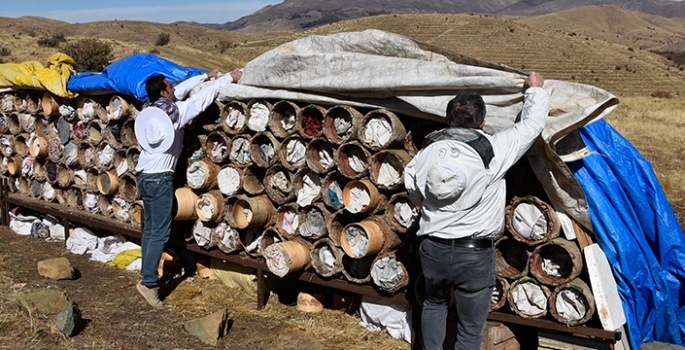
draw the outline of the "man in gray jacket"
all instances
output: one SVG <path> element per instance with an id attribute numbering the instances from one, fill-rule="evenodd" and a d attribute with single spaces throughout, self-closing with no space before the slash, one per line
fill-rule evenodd
<path id="1" fill-rule="evenodd" d="M 543 130 L 550 107 L 549 95 L 542 87 L 545 81 L 540 74 L 533 71 L 525 81 L 524 103 L 520 121 L 508 129 L 489 135 L 481 131 L 485 124 L 486 106 L 481 96 L 473 92 L 462 92 L 449 102 L 446 116 L 448 127 L 425 140 L 421 150 L 405 169 L 405 184 L 413 203 L 421 208 L 420 228 L 416 235 L 425 237 L 420 244 L 419 253 L 426 286 L 421 320 L 424 349 L 442 349 L 446 331 L 447 308 L 453 287 L 458 318 L 456 350 L 480 349 L 486 320 L 496 277 L 493 238 L 504 226 L 506 186 L 504 177 L 508 169 L 523 156 Z"/>

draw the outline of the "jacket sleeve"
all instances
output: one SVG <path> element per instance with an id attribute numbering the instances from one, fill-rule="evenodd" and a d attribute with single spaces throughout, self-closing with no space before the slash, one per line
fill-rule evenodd
<path id="1" fill-rule="evenodd" d="M 540 135 L 546 124 L 546 119 L 550 109 L 550 101 L 549 94 L 543 88 L 537 87 L 532 87 L 527 89 L 524 95 L 524 104 L 521 113 L 521 120 L 510 128 L 499 132 L 493 135 L 491 140 L 495 154 L 491 168 L 494 172 L 493 181 L 499 180 L 505 175 L 506 171 L 522 157 L 532 145 L 536 137 Z"/>
<path id="2" fill-rule="evenodd" d="M 178 101 L 177 105 L 179 109 L 180 117 L 177 126 L 175 127 L 180 128 L 204 111 L 216 98 L 218 94 L 224 87 L 232 82 L 232 78 L 230 75 L 226 75 L 216 80 L 213 83 L 206 86 L 196 93 L 187 99 L 182 101 Z"/>
<path id="3" fill-rule="evenodd" d="M 203 82 L 207 79 L 207 74 L 203 74 L 195 76 L 187 79 L 175 86 L 175 90 L 174 94 L 179 101 L 184 99 L 187 95 L 192 89 L 194 87 L 199 84 Z"/>

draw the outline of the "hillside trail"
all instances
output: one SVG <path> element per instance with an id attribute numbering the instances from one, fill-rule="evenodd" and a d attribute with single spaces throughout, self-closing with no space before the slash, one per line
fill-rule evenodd
<path id="1" fill-rule="evenodd" d="M 297 349 L 304 350 L 331 349 L 410 349 L 410 344 L 379 332 L 370 332 L 358 324 L 360 319 L 341 310 L 324 309 L 321 313 L 311 314 L 297 311 L 293 304 L 294 298 L 283 293 L 279 295 L 272 293 L 265 308 L 258 310 L 256 296 L 249 295 L 240 288 L 228 288 L 218 280 L 196 278 L 179 281 L 172 287 L 162 309 L 151 308 L 138 293 L 135 287 L 140 278 L 138 272 L 125 271 L 90 259 L 90 255 L 74 255 L 66 249 L 64 242 L 51 242 L 17 234 L 6 226 L 0 226 L 0 349 L 263 349 Z M 52 329 L 53 321 L 30 314 L 15 300 L 18 295 L 47 290 L 64 291 L 70 299 L 76 303 L 86 324 L 83 330 L 71 338 L 66 338 Z M 205 344 L 184 329 L 184 324 L 190 320 L 203 317 L 223 309 L 228 309 L 231 322 L 227 336 L 220 340 L 216 347 Z M 65 256 L 78 272 L 79 277 L 72 280 L 52 280 L 38 275 L 37 261 Z"/>

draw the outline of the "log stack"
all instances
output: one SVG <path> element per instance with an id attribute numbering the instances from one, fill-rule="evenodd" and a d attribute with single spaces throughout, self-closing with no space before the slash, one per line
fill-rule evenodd
<path id="1" fill-rule="evenodd" d="M 277 277 L 307 268 L 323 277 L 344 279 L 352 283 L 371 284 L 384 294 L 403 292 L 420 274 L 415 233 L 420 214 L 404 190 L 403 171 L 428 134 L 443 127 L 440 123 L 421 121 L 383 109 L 363 109 L 350 106 L 323 106 L 292 101 L 257 100 L 217 102 L 218 115 L 199 117 L 186 132 L 185 147 L 176 174 L 175 219 L 195 222 L 187 237 L 205 249 L 218 249 L 228 254 L 243 254 L 263 260 Z M 13 191 L 140 226 L 143 208 L 137 193 L 135 165 L 140 151 L 132 127 L 141 104 L 125 96 L 84 97 L 74 100 L 61 100 L 46 93 L 36 108 L 36 92 L 6 93 L 2 98 L 19 102 L 3 104 L 0 143 L 0 170 L 11 182 Z M 582 273 L 582 259 L 577 243 L 560 238 L 560 225 L 549 205 L 534 197 L 515 197 L 508 208 L 506 229 L 496 241 L 498 278 L 491 309 L 501 309 L 505 303 L 520 317 L 533 318 L 549 315 L 560 322 L 574 326 L 588 321 L 594 313 L 594 300 Z"/>

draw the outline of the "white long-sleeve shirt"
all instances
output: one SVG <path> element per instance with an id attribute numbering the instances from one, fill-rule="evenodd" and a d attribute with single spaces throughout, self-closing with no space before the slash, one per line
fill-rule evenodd
<path id="1" fill-rule="evenodd" d="M 176 103 L 179 111 L 179 119 L 173 124 L 175 132 L 174 141 L 170 148 L 164 153 L 153 154 L 146 151 L 142 150 L 136 167 L 136 171 L 144 173 L 160 173 L 169 171 L 174 172 L 183 145 L 184 133 L 183 126 L 204 111 L 216 98 L 222 88 L 233 81 L 231 75 L 227 74 L 211 84 L 206 86 L 186 100 L 182 100 L 192 88 L 206 79 L 206 75 L 201 75 L 190 78 L 179 84 L 175 88 L 175 96 L 179 99 Z"/>
<path id="2" fill-rule="evenodd" d="M 486 169 L 479 157 L 466 157 L 459 158 L 472 164 L 460 164 L 465 169 L 481 168 L 484 172 L 485 187 L 480 199 L 476 198 L 474 205 L 467 207 L 457 205 L 444 207 L 444 203 L 436 204 L 434 197 L 425 198 L 423 190 L 426 186 L 425 180 L 422 184 L 417 173 L 422 170 L 417 168 L 416 163 L 423 157 L 430 157 L 425 159 L 437 159 L 438 154 L 430 154 L 436 150 L 429 147 L 419 152 L 405 169 L 405 185 L 414 203 L 421 206 L 420 227 L 416 235 L 429 235 L 441 238 L 452 239 L 474 236 L 479 237 L 492 237 L 500 231 L 504 223 L 506 200 L 506 185 L 504 177 L 509 168 L 519 160 L 532 145 L 535 139 L 543 130 L 550 107 L 550 101 L 548 93 L 543 88 L 533 87 L 526 90 L 521 121 L 510 128 L 491 135 L 483 135 L 491 142 L 494 156 Z M 437 143 L 454 141 L 437 141 Z"/>

